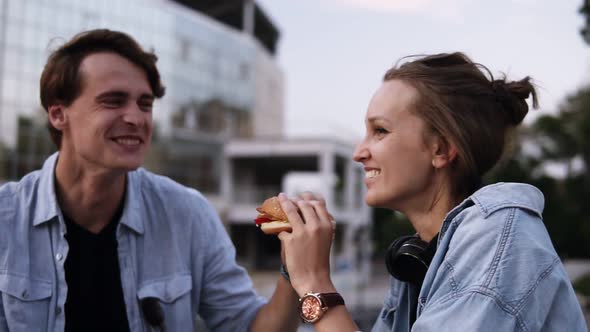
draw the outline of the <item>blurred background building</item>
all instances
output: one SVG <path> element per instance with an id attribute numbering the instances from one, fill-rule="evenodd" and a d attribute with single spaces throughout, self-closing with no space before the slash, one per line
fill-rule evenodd
<path id="1" fill-rule="evenodd" d="M 237 247 L 238 259 L 254 276 L 264 277 L 264 271 L 271 271 L 274 279 L 280 265 L 280 243 L 275 237 L 265 236 L 253 225 L 257 206 L 266 198 L 282 191 L 294 195 L 303 190 L 315 190 L 324 195 L 338 224 L 332 260 L 336 282 L 351 304 L 359 302 L 361 289 L 367 285 L 370 271 L 370 211 L 362 201 L 364 188 L 362 169 L 351 160 L 353 145 L 331 140 L 288 140 L 284 134 L 284 77 L 274 55 L 281 35 L 279 30 L 254 0 L 177 0 L 80 1 L 76 0 L 0 0 L 0 182 L 18 179 L 30 171 L 40 168 L 46 157 L 55 151 L 46 129 L 46 116 L 39 99 L 39 79 L 48 54 L 80 31 L 96 28 L 107 28 L 127 32 L 148 49 L 153 49 L 159 57 L 158 64 L 167 95 L 156 102 L 154 114 L 155 130 L 152 149 L 146 160 L 146 168 L 201 191 L 213 202 Z M 274 287 L 274 282 L 258 289 L 264 295 L 270 295 Z M 256 286 L 269 284 L 255 281 Z"/>

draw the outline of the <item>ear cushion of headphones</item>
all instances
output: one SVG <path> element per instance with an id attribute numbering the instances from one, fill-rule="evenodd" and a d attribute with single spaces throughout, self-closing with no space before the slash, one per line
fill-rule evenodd
<path id="1" fill-rule="evenodd" d="M 386 266 L 390 274 L 394 277 L 399 280 L 416 284 L 420 284 L 423 280 L 430 263 L 428 257 L 424 257 L 428 244 L 416 236 L 403 236 L 393 242 L 390 246 L 386 254 Z"/>

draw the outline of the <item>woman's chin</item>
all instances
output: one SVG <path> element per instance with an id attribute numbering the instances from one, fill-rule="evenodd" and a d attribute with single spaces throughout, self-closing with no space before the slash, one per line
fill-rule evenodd
<path id="1" fill-rule="evenodd" d="M 365 198 L 365 203 L 369 206 L 376 208 L 382 207 L 382 202 L 376 197 L 372 195 L 367 195 Z"/>

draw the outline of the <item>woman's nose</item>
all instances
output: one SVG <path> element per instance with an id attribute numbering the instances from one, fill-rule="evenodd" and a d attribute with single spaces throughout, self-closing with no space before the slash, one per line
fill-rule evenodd
<path id="1" fill-rule="evenodd" d="M 353 160 L 357 162 L 361 162 L 365 160 L 369 157 L 369 153 L 367 148 L 364 142 L 362 142 L 357 145 L 353 154 Z"/>

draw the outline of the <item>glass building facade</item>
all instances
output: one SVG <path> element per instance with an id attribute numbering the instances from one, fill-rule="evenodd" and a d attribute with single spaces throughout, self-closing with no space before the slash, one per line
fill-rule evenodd
<path id="1" fill-rule="evenodd" d="M 205 192 L 219 192 L 222 144 L 233 137 L 250 137 L 256 134 L 256 114 L 274 114 L 277 128 L 282 128 L 282 75 L 271 52 L 253 35 L 219 21 L 180 2 L 168 0 L 129 0 L 123 1 L 89 0 L 0 0 L 0 164 L 0 180 L 15 179 L 40 166 L 45 157 L 54 150 L 45 129 L 46 115 L 40 105 L 39 90 L 39 78 L 49 53 L 81 31 L 97 28 L 105 28 L 123 31 L 134 37 L 144 48 L 154 50 L 159 59 L 158 64 L 166 90 L 166 96 L 155 103 L 154 122 L 156 130 L 153 149 L 146 163 L 147 167 L 188 185 L 198 187 Z M 261 89 L 270 85 L 275 95 L 265 97 Z M 227 1 L 242 6 L 249 1 Z"/>

